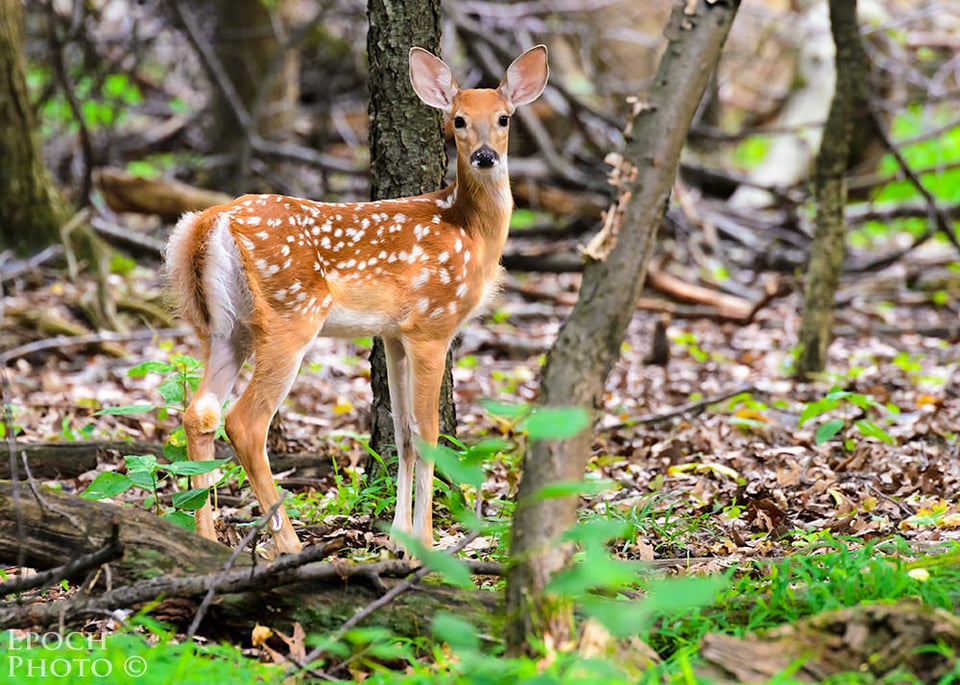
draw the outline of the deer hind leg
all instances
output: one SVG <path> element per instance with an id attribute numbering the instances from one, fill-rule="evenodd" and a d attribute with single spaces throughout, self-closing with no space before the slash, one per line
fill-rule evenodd
<path id="1" fill-rule="evenodd" d="M 203 376 L 196 392 L 182 418 L 186 437 L 188 458 L 192 461 L 206 461 L 214 458 L 214 437 L 220 422 L 222 405 L 233 387 L 240 369 L 247 355 L 238 341 L 216 336 L 208 340 Z M 196 533 L 213 541 L 217 539 L 213 519 L 211 502 L 209 496 L 203 506 L 195 511 Z M 213 474 L 208 472 L 191 477 L 192 488 L 213 488 Z"/>
<path id="2" fill-rule="evenodd" d="M 416 433 L 422 442 L 435 447 L 439 436 L 439 399 L 448 342 L 431 340 L 411 344 L 408 349 L 411 377 L 411 404 Z M 418 452 L 416 462 L 416 484 L 413 523 L 413 535 L 419 539 L 429 548 L 433 545 L 432 505 L 434 466 L 433 461 L 425 459 Z"/>
<path id="3" fill-rule="evenodd" d="M 408 358 L 401 342 L 395 339 L 383 339 L 387 368 L 388 382 L 398 459 L 397 492 L 393 528 L 403 533 L 410 533 L 412 529 L 412 500 L 414 465 L 416 455 L 412 440 L 410 413 L 410 402 Z"/>
<path id="4" fill-rule="evenodd" d="M 279 499 L 266 450 L 267 431 L 274 415 L 291 388 L 312 335 L 306 340 L 299 340 L 299 335 L 290 337 L 298 340 L 296 347 L 268 340 L 256 347 L 254 372 L 251 381 L 238 400 L 228 412 L 225 421 L 227 434 L 235 449 L 238 459 L 245 470 L 257 499 L 264 514 L 270 510 Z M 282 505 L 269 525 L 279 553 L 295 553 L 301 551 L 301 544 Z M 282 339 L 283 335 L 277 330 L 275 339 Z"/>

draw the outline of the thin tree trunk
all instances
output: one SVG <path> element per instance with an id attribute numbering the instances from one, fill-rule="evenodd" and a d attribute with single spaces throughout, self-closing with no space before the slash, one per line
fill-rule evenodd
<path id="1" fill-rule="evenodd" d="M 0 0 L 0 250 L 11 249 L 22 253 L 32 251 L 60 241 L 59 230 L 70 216 L 70 207 L 54 183 L 43 163 L 38 137 L 25 79 L 26 67 L 22 49 L 22 4 L 20 0 Z"/>
<path id="2" fill-rule="evenodd" d="M 440 0 L 370 0 L 368 7 L 369 26 L 367 44 L 369 67 L 370 102 L 369 106 L 372 200 L 410 196 L 432 191 L 442 187 L 446 167 L 440 112 L 421 103 L 410 86 L 408 53 L 412 46 L 419 46 L 436 53 L 440 43 Z M 371 413 L 371 447 L 386 459 L 391 473 L 396 471 L 393 430 L 384 353 L 381 341 L 376 338 L 371 355 L 371 382 L 373 394 Z M 452 393 L 451 354 L 449 350 L 441 393 L 440 429 L 442 434 L 453 434 L 457 425 Z M 376 478 L 380 465 L 374 460 L 368 460 L 369 478 Z"/>
<path id="3" fill-rule="evenodd" d="M 669 41 L 652 87 L 632 125 L 624 155 L 619 195 L 611 209 L 615 216 L 602 238 L 593 242 L 604 255 L 586 265 L 579 300 L 559 333 L 545 368 L 541 390 L 541 403 L 548 406 L 580 406 L 595 414 L 600 407 L 606 379 L 616 359 L 642 287 L 649 258 L 674 180 L 684 140 L 718 58 L 739 4 L 738 0 L 684 2 L 676 5 L 666 31 Z M 571 548 L 557 543 L 557 537 L 576 523 L 577 498 L 569 497 L 534 500 L 531 496 L 549 483 L 582 479 L 591 450 L 592 435 L 586 430 L 573 439 L 533 443 L 525 455 L 513 530 L 513 561 L 507 585 L 508 648 L 513 654 L 524 650 L 528 636 L 536 632 L 558 645 L 569 639 L 572 622 L 569 604 L 560 598 L 545 595 L 543 591 L 551 576 L 570 562 Z"/>
<path id="4" fill-rule="evenodd" d="M 804 308 L 799 341 L 800 352 L 796 370 L 798 376 L 804 377 L 824 370 L 831 336 L 834 302 L 845 251 L 845 209 L 847 194 L 845 175 L 851 147 L 854 119 L 863 103 L 862 86 L 867 80 L 867 58 L 862 45 L 857 18 L 857 0 L 829 0 L 831 28 L 836 49 L 835 61 L 837 77 L 834 95 L 815 164 L 815 192 L 816 210 L 815 229 L 805 284 Z"/>

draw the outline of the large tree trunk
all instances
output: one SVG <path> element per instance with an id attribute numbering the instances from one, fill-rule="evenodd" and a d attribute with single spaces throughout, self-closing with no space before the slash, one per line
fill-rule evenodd
<path id="1" fill-rule="evenodd" d="M 579 300 L 561 330 L 545 367 L 541 390 L 541 404 L 548 406 L 579 406 L 595 414 L 600 407 L 606 379 L 619 354 L 624 335 L 639 298 L 654 240 L 675 178 L 680 152 L 691 122 L 715 66 L 739 4 L 736 0 L 691 3 L 684 0 L 675 7 L 666 31 L 669 41 L 650 92 L 640 100 L 646 104 L 634 119 L 621 166 L 619 196 L 610 210 L 613 214 L 603 234 L 593 241 L 599 258 L 586 264 Z M 552 637 L 554 644 L 562 644 L 570 637 L 571 619 L 569 606 L 559 598 L 545 596 L 543 590 L 550 577 L 569 563 L 572 549 L 557 542 L 557 537 L 576 523 L 577 498 L 531 498 L 547 484 L 582 479 L 591 450 L 592 436 L 588 430 L 572 439 L 534 443 L 524 456 L 523 473 L 513 525 L 513 565 L 508 578 L 508 647 L 513 654 L 522 650 L 533 631 Z"/>
<path id="2" fill-rule="evenodd" d="M 816 218 L 809 267 L 806 275 L 804 309 L 799 342 L 800 352 L 797 362 L 797 374 L 802 377 L 824 370 L 831 336 L 834 301 L 845 252 L 845 222 L 844 213 L 847 195 L 845 177 L 853 133 L 854 118 L 863 103 L 863 85 L 866 81 L 868 61 L 862 45 L 857 18 L 857 0 L 830 0 L 831 29 L 836 47 L 835 61 L 837 77 L 834 95 L 816 161 L 815 178 Z"/>
<path id="3" fill-rule="evenodd" d="M 22 49 L 22 4 L 20 0 L 0 0 L 0 250 L 11 249 L 21 253 L 32 251 L 59 241 L 59 229 L 71 215 L 69 205 L 54 184 L 43 162 L 25 79 L 26 67 Z"/>
<path id="4" fill-rule="evenodd" d="M 369 67 L 370 102 L 369 106 L 372 200 L 410 196 L 432 191 L 442 187 L 446 168 L 441 116 L 438 111 L 422 104 L 410 86 L 408 53 L 411 47 L 418 46 L 437 53 L 440 41 L 440 0 L 370 0 L 368 7 L 369 26 L 367 44 Z M 387 460 L 389 471 L 396 471 L 393 424 L 391 418 L 386 366 L 382 343 L 376 339 L 371 354 L 371 382 L 373 394 L 371 413 L 371 447 Z M 456 420 L 452 392 L 451 354 L 448 350 L 440 401 L 440 434 L 455 434 Z M 371 458 L 368 462 L 368 477 L 375 478 L 379 473 L 379 464 Z"/>

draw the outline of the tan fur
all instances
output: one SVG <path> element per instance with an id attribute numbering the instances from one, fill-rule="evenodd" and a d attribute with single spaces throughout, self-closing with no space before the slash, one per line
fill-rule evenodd
<path id="1" fill-rule="evenodd" d="M 430 445 L 437 441 L 439 390 L 446 350 L 457 330 L 495 289 L 501 273 L 499 262 L 508 231 L 513 203 L 506 166 L 509 127 L 504 123 L 517 106 L 539 97 L 547 78 L 546 49 L 539 45 L 515 60 L 498 89 L 459 90 L 443 62 L 416 47 L 411 53 L 411 80 L 419 96 L 462 125 L 453 127 L 458 152 L 457 181 L 440 191 L 410 198 L 363 203 L 327 203 L 276 195 L 250 195 L 182 218 L 173 232 L 166 253 L 171 288 L 177 296 L 180 314 L 193 326 L 206 349 L 204 378 L 184 417 L 190 460 L 210 459 L 221 405 L 231 390 L 241 365 L 253 354 L 255 362 L 253 379 L 225 417 L 225 427 L 264 512 L 278 500 L 265 449 L 266 435 L 271 418 L 290 389 L 307 347 L 317 334 L 354 337 L 375 334 L 385 340 L 400 464 L 395 527 L 432 543 L 432 463 L 416 457 L 414 434 Z M 301 545 L 282 507 L 273 534 L 280 552 L 296 552 Z M 209 504 L 196 513 L 198 531 L 209 538 L 216 536 Z M 414 463 L 416 467 L 416 507 L 410 520 Z M 197 478 L 194 487 L 205 487 L 210 479 Z"/>

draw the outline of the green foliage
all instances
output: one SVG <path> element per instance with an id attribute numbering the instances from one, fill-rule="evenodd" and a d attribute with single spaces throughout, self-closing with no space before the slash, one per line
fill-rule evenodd
<path id="1" fill-rule="evenodd" d="M 192 512 L 202 507 L 210 493 L 210 488 L 189 489 L 175 492 L 172 498 L 172 506 L 166 507 L 160 503 L 159 488 L 164 479 L 204 474 L 224 466 L 231 460 L 227 459 L 198 462 L 182 461 L 161 465 L 153 454 L 124 456 L 126 474 L 110 471 L 100 473 L 81 495 L 85 499 L 100 500 L 116 496 L 133 487 L 141 488 L 151 493 L 145 504 L 154 507 L 158 515 L 192 530 L 194 526 L 194 519 L 182 512 Z"/>
<path id="2" fill-rule="evenodd" d="M 229 459 L 196 462 L 186 461 L 186 443 L 183 429 L 181 425 L 171 433 L 164 446 L 164 455 L 171 463 L 161 465 L 153 454 L 124 456 L 125 472 L 105 471 L 96 477 L 81 495 L 85 499 L 100 500 L 117 496 L 134 487 L 148 491 L 145 506 L 154 508 L 158 515 L 190 530 L 194 529 L 194 518 L 185 512 L 192 512 L 203 506 L 210 494 L 210 488 L 190 489 L 186 479 L 191 476 L 209 473 L 228 464 Z M 201 378 L 201 363 L 191 356 L 173 356 L 169 362 L 148 361 L 128 369 L 127 376 L 140 379 L 150 373 L 157 373 L 166 376 L 157 389 L 163 399 L 163 404 L 139 404 L 102 408 L 97 415 L 131 415 L 156 411 L 160 419 L 166 418 L 171 410 L 181 412 L 186 409 L 188 392 L 195 392 Z M 174 493 L 171 506 L 163 505 L 160 500 L 160 485 L 167 481 L 179 482 L 181 478 L 185 488 Z"/>
<path id="3" fill-rule="evenodd" d="M 138 85 L 126 73 L 112 73 L 102 77 L 85 73 L 70 74 L 71 86 L 80 105 L 80 113 L 85 127 L 91 130 L 108 129 L 124 122 L 130 109 L 141 104 L 143 97 Z M 56 88 L 41 105 L 40 117 L 44 134 L 48 135 L 59 128 L 73 132 L 79 129 L 79 123 L 75 119 L 65 94 Z M 30 66 L 27 82 L 29 87 L 36 93 L 42 92 L 55 81 L 51 67 L 35 64 Z"/>
<path id="4" fill-rule="evenodd" d="M 289 514 L 297 519 L 308 522 L 339 515 L 359 515 L 368 514 L 378 518 L 391 510 L 395 501 L 395 488 L 381 457 L 369 445 L 368 438 L 354 434 L 342 436 L 344 440 L 358 440 L 372 457 L 381 463 L 380 476 L 375 480 L 364 477 L 360 470 L 352 468 L 342 469 L 336 459 L 332 457 L 334 487 L 323 493 L 317 492 L 299 492 L 287 498 L 286 506 Z"/>
<path id="5" fill-rule="evenodd" d="M 172 634 L 160 633 L 148 639 L 138 634 L 123 632 L 100 639 L 84 639 L 80 633 L 71 633 L 71 641 L 58 644 L 51 633 L 45 634 L 46 646 L 39 639 L 29 644 L 9 634 L 0 646 L 0 666 L 5 674 L 4 682 L 14 685 L 60 685 L 66 682 L 78 685 L 110 683 L 117 685 L 133 685 L 147 682 L 159 685 L 184 685 L 214 683 L 226 685 L 244 685 L 257 682 L 282 682 L 283 667 L 259 663 L 244 656 L 240 648 L 226 645 L 209 644 L 204 646 L 191 642 L 176 642 Z"/>
<path id="6" fill-rule="evenodd" d="M 822 416 L 841 407 L 858 409 L 863 413 L 899 413 L 899 409 L 893 404 L 882 405 L 868 395 L 839 389 L 835 387 L 822 399 L 807 403 L 800 416 L 798 425 L 803 426 L 808 420 Z M 846 431 L 848 435 L 844 441 L 844 448 L 851 449 L 857 444 L 850 434 L 854 430 L 864 437 L 873 438 L 889 444 L 895 444 L 895 439 L 876 422 L 866 418 L 853 420 L 852 424 L 847 418 L 832 417 L 822 422 L 815 431 L 816 444 L 822 444 L 832 439 L 842 431 Z"/>
<path id="7" fill-rule="evenodd" d="M 734 151 L 734 162 L 736 166 L 742 169 L 750 169 L 760 164 L 765 158 L 770 147 L 772 138 L 769 136 L 749 136 L 738 143 Z"/>
<path id="8" fill-rule="evenodd" d="M 707 632 L 716 632 L 737 635 L 795 622 L 820 612 L 872 602 L 891 602 L 907 598 L 917 598 L 929 606 L 951 609 L 960 603 L 960 569 L 955 565 L 960 548 L 954 547 L 945 555 L 947 562 L 938 564 L 939 557 L 925 558 L 913 563 L 906 561 L 911 550 L 904 540 L 865 544 L 838 539 L 825 532 L 812 546 L 799 550 L 797 554 L 777 562 L 758 561 L 761 574 L 745 574 L 732 580 L 709 609 L 675 614 L 663 619 L 650 634 L 651 644 L 662 655 L 673 655 L 695 647 Z M 918 567 L 927 571 L 927 580 L 914 572 Z"/>
<path id="9" fill-rule="evenodd" d="M 935 136 L 923 136 L 932 129 L 946 125 L 955 119 L 955 111 L 947 108 L 930 109 L 915 105 L 898 112 L 892 124 L 892 136 L 895 141 L 916 141 L 899 144 L 900 152 L 914 171 L 918 173 L 923 184 L 941 203 L 954 203 L 960 201 L 960 126 L 954 126 Z M 871 221 L 850 232 L 849 239 L 853 246 L 865 247 L 888 240 L 893 233 L 904 232 L 916 236 L 927 230 L 928 220 L 919 218 L 893 220 L 886 223 Z M 880 203 L 899 203 L 923 200 L 913 183 L 904 177 L 894 157 L 887 153 L 882 159 L 878 169 L 879 174 L 891 174 L 897 179 L 881 187 L 871 200 Z"/>

